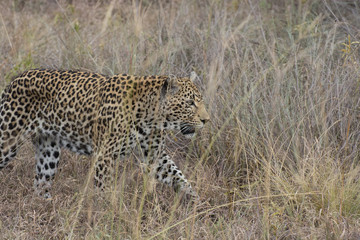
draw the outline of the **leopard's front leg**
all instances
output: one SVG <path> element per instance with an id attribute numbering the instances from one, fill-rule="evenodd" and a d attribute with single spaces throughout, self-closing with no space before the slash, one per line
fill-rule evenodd
<path id="1" fill-rule="evenodd" d="M 112 181 L 113 183 L 114 167 L 114 159 L 108 155 L 109 154 L 105 155 L 101 152 L 98 152 L 95 157 L 96 157 L 95 167 L 94 182 L 95 188 L 101 192 L 105 191 L 105 190 L 110 188 Z"/>
<path id="2" fill-rule="evenodd" d="M 167 152 L 163 151 L 153 166 L 153 171 L 157 180 L 168 185 L 173 187 L 175 191 L 179 191 L 183 192 L 187 195 L 194 198 L 198 198 L 198 196 L 196 192 L 191 186 L 191 185 L 185 177 L 183 173 L 178 168 L 171 158 L 165 153 Z"/>
<path id="3" fill-rule="evenodd" d="M 165 135 L 163 131 L 157 130 L 153 130 L 150 134 L 150 132 L 146 135 L 138 138 L 141 148 L 143 161 L 148 167 L 148 169 L 153 177 L 160 182 L 168 185 L 173 187 L 175 191 L 179 191 L 185 193 L 189 197 L 194 198 L 198 198 L 197 194 L 182 172 L 178 168 L 172 159 L 168 155 L 164 150 L 165 146 Z"/>
<path id="4" fill-rule="evenodd" d="M 102 192 L 110 189 L 111 186 L 114 181 L 115 163 L 121 155 L 122 157 L 129 153 L 129 146 L 121 143 L 125 141 L 122 139 L 119 140 L 115 134 L 114 134 L 106 139 L 105 139 L 104 143 L 100 145 L 96 152 L 95 157 L 95 169 L 94 180 L 95 188 Z"/>

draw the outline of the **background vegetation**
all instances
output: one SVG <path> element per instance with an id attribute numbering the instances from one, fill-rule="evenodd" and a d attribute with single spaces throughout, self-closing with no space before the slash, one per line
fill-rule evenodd
<path id="1" fill-rule="evenodd" d="M 359 46 L 360 6 L 358 1 L 314 0 L 215 0 L 197 1 L 175 0 L 171 1 L 89 0 L 78 1 L 48 0 L 29 1 L 17 0 L 2 0 L 0 4 L 0 85 L 1 90 L 17 74 L 30 68 L 43 67 L 67 69 L 83 69 L 110 75 L 118 73 L 141 74 L 166 74 L 187 75 L 194 69 L 202 79 L 198 83 L 204 94 L 211 121 L 192 142 L 171 134 L 168 139 L 170 152 L 192 182 L 201 197 L 201 204 L 182 204 L 170 188 L 157 185 L 155 191 L 151 191 L 154 187 L 143 172 L 135 155 L 119 163 L 118 181 L 108 200 L 93 195 L 90 178 L 91 160 L 65 151 L 61 159 L 61 171 L 56 177 L 51 201 L 40 199 L 33 194 L 34 154 L 32 144 L 25 145 L 15 161 L 0 172 L 0 238 L 7 239 L 297 239 L 360 239 L 360 219 L 359 76 Z"/>

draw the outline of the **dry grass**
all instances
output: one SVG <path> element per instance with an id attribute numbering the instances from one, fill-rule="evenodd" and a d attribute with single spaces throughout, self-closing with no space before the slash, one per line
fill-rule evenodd
<path id="1" fill-rule="evenodd" d="M 61 159 L 61 170 L 55 181 L 52 202 L 40 199 L 33 195 L 34 154 L 30 144 L 25 146 L 14 162 L 0 172 L 0 238 L 7 239 L 268 239 L 360 239 L 359 90 L 359 45 L 360 7 L 357 1 L 276 0 L 240 1 L 181 1 L 128 1 L 124 0 L 102 1 L 40 1 L 5 0 L 0 2 L 0 88 L 4 87 L 16 73 L 35 67 L 50 67 L 68 69 L 84 69 L 108 74 L 121 73 L 186 75 L 193 69 L 201 76 L 202 82 L 198 84 L 203 90 L 212 121 L 192 142 L 169 136 L 169 147 L 176 161 L 190 178 L 201 197 L 202 203 L 197 205 L 179 204 L 177 196 L 167 187 L 157 186 L 154 192 L 148 191 L 147 176 L 142 173 L 135 155 L 119 164 L 118 181 L 109 199 L 99 199 L 88 185 L 91 160 L 65 152 Z"/>

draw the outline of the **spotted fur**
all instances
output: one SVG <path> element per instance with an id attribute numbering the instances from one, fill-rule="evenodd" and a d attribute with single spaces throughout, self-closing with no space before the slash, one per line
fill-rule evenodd
<path id="1" fill-rule="evenodd" d="M 164 150 L 164 143 L 165 131 L 171 129 L 181 131 L 186 137 L 193 137 L 196 128 L 201 128 L 209 118 L 204 106 L 202 96 L 190 78 L 181 78 L 165 76 L 142 76 L 116 75 L 109 77 L 99 74 L 80 71 L 38 70 L 29 70 L 18 76 L 7 86 L 2 95 L 0 105 L 0 168 L 5 167 L 15 156 L 20 145 L 27 137 L 31 138 L 36 150 L 36 173 L 34 183 L 36 191 L 44 197 L 50 197 L 49 191 L 53 179 L 57 171 L 62 148 L 67 148 L 76 153 L 90 155 L 95 154 L 97 161 L 95 165 L 95 186 L 102 190 L 112 181 L 114 169 L 114 161 L 130 153 L 136 145 L 140 146 L 144 162 L 148 165 L 156 179 L 192 196 L 196 194 L 182 173 Z"/>

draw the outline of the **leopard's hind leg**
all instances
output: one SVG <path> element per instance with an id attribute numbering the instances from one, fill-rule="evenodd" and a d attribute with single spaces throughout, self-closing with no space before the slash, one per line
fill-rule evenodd
<path id="1" fill-rule="evenodd" d="M 19 148 L 24 139 L 25 133 L 26 135 L 26 130 L 27 116 L 21 114 L 17 107 L 16 109 L 18 103 L 16 101 L 10 102 L 4 102 L 2 99 L 0 107 L 0 169 L 4 168 L 16 155 Z"/>
<path id="2" fill-rule="evenodd" d="M 46 198 L 50 198 L 51 196 L 49 191 L 51 187 L 53 179 L 56 173 L 59 162 L 61 150 L 60 141 L 58 137 L 50 134 L 37 134 L 36 138 L 34 138 L 33 142 L 35 146 L 36 150 L 35 157 L 37 162 L 36 167 L 36 174 L 34 182 L 35 191 L 41 196 Z"/>

